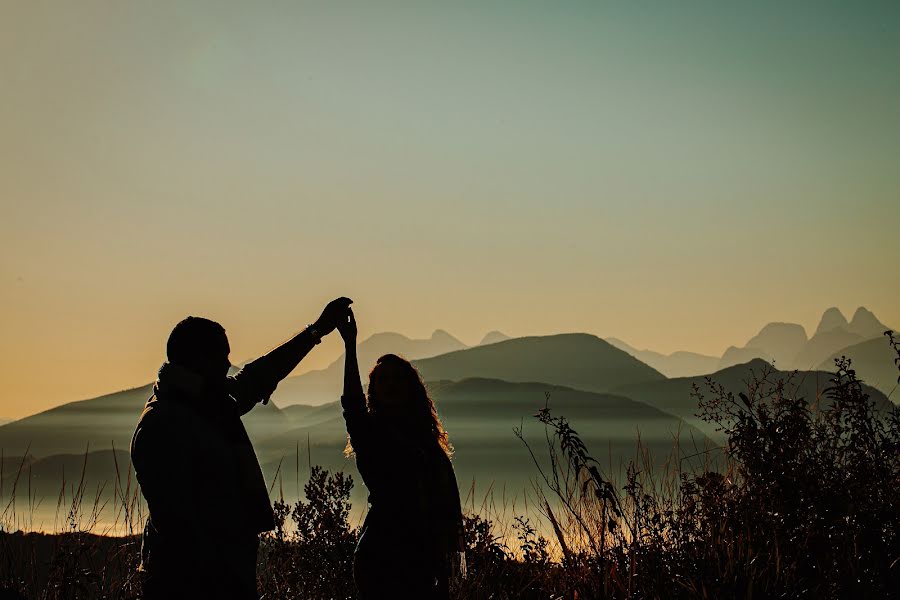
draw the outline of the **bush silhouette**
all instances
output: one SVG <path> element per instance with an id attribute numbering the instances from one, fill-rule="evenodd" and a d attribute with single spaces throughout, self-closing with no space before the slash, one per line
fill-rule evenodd
<path id="1" fill-rule="evenodd" d="M 317 466 L 313 466 L 309 480 L 304 487 L 306 501 L 297 501 L 293 506 L 281 501 L 275 501 L 276 530 L 262 539 L 260 557 L 260 590 L 274 598 L 330 598 L 339 599 L 356 597 L 352 576 L 353 554 L 357 540 L 357 531 L 349 526 L 348 518 L 351 507 L 349 499 L 353 484 L 353 478 L 340 472 L 333 474 Z"/>
<path id="2" fill-rule="evenodd" d="M 810 401 L 793 393 L 793 377 L 773 380 L 774 369 L 751 373 L 746 392 L 735 395 L 707 377 L 706 390 L 693 389 L 702 418 L 717 425 L 728 437 L 720 460 L 708 459 L 704 470 L 682 471 L 679 459 L 661 473 L 655 472 L 649 459 L 630 464 L 622 490 L 607 479 L 569 422 L 544 409 L 536 416 L 548 426 L 550 469 L 542 470 L 544 510 L 554 529 L 562 555 L 560 567 L 541 589 L 547 596 L 629 598 L 694 597 L 889 598 L 900 588 L 900 407 L 887 414 L 876 411 L 846 357 L 835 360 L 835 373 L 823 397 Z M 885 333 L 897 354 L 900 367 L 900 348 L 890 332 Z M 555 515 L 551 503 L 563 513 Z"/>

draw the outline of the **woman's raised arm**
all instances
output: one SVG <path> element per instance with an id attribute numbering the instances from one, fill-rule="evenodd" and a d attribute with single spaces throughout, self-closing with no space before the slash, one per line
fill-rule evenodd
<path id="1" fill-rule="evenodd" d="M 345 362 L 343 394 L 341 400 L 344 416 L 351 445 L 358 450 L 360 446 L 365 446 L 370 436 L 369 417 L 367 413 L 366 402 L 361 383 L 359 371 L 356 345 L 357 327 L 352 310 L 348 309 L 346 317 L 339 319 L 337 328 L 345 342 Z"/>

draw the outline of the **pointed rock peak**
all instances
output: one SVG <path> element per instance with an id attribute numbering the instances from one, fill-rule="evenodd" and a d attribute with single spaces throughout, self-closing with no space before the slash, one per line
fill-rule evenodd
<path id="1" fill-rule="evenodd" d="M 878 320 L 876 316 L 866 308 L 861 306 L 855 312 L 849 325 L 850 331 L 858 334 L 866 338 L 872 338 L 880 336 L 889 328 Z"/>
<path id="2" fill-rule="evenodd" d="M 825 311 L 816 330 L 815 334 L 825 333 L 837 329 L 843 329 L 848 328 L 849 324 L 845 317 L 837 307 L 831 307 Z"/>
<path id="3" fill-rule="evenodd" d="M 864 319 L 868 318 L 877 320 L 874 314 L 866 308 L 861 306 L 856 309 L 851 320 L 851 323 L 860 319 Z"/>
<path id="4" fill-rule="evenodd" d="M 478 345 L 484 345 L 496 343 L 504 341 L 510 339 L 510 337 L 503 333 L 496 330 L 494 330 L 487 333 Z"/>

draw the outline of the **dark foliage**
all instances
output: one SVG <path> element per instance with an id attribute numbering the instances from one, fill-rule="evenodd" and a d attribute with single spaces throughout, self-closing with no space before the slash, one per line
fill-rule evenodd
<path id="1" fill-rule="evenodd" d="M 694 389 L 702 418 L 717 425 L 728 436 L 723 461 L 695 471 L 668 470 L 666 480 L 657 479 L 650 460 L 630 464 L 622 491 L 603 476 L 597 463 L 565 418 L 552 416 L 547 408 L 536 416 L 548 426 L 549 470 L 541 469 L 546 514 L 554 530 L 562 554 L 561 569 L 542 582 L 544 597 L 671 598 L 683 597 L 840 598 L 891 598 L 900 588 L 900 408 L 887 414 L 877 411 L 859 382 L 848 358 L 836 359 L 835 373 L 823 397 L 809 401 L 793 393 L 795 381 L 772 378 L 772 370 L 751 374 L 746 391 L 734 395 L 708 378 L 706 390 Z M 900 348 L 888 332 L 891 345 L 900 355 Z M 563 514 L 554 514 L 549 497 Z"/>
<path id="2" fill-rule="evenodd" d="M 349 526 L 348 518 L 351 506 L 349 500 L 353 484 L 352 477 L 339 472 L 332 474 L 318 467 L 313 467 L 310 478 L 304 487 L 306 501 L 299 501 L 292 506 L 280 501 L 274 502 L 277 530 L 262 539 L 260 555 L 260 589 L 266 593 L 266 597 L 277 598 L 341 599 L 356 597 L 352 576 L 353 554 L 357 540 L 357 531 Z"/>

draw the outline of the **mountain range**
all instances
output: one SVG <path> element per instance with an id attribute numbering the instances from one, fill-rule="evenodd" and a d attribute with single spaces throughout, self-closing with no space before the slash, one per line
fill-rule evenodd
<path id="1" fill-rule="evenodd" d="M 897 401 L 898 375 L 894 360 L 898 358 L 884 337 L 878 337 L 843 348 L 834 352 L 818 365 L 818 370 L 825 371 L 834 370 L 835 360 L 842 357 L 847 357 L 851 359 L 851 366 L 857 373 L 858 377 Z"/>
<path id="2" fill-rule="evenodd" d="M 662 375 L 595 336 L 584 334 L 565 334 L 556 336 L 518 338 L 443 354 L 439 356 L 414 361 L 427 382 L 458 381 L 471 378 L 497 379 L 512 382 L 534 382 L 549 386 L 564 386 L 587 391 L 604 391 L 634 382 L 663 380 Z M 152 392 L 152 384 L 142 386 L 92 399 L 70 403 L 0 426 L 0 445 L 7 453 L 30 454 L 40 457 L 56 454 L 79 454 L 88 449 L 127 449 L 143 404 Z M 313 372 L 289 378 L 281 383 L 271 402 L 258 406 L 244 417 L 245 426 L 254 440 L 266 439 L 283 433 L 299 422 L 308 425 L 331 418 L 342 389 L 342 359 L 330 367 L 340 378 L 327 389 L 328 402 L 313 406 L 294 390 L 304 390 L 304 381 L 313 378 L 318 385 L 323 372 Z M 360 360 L 361 364 L 370 364 L 385 351 L 382 343 L 389 336 L 377 335 L 360 344 L 361 356 L 364 348 L 370 356 Z"/>
<path id="3" fill-rule="evenodd" d="M 676 417 L 647 404 L 604 391 L 635 382 L 665 380 L 661 374 L 597 337 L 585 334 L 510 339 L 415 361 L 426 380 L 457 450 L 457 472 L 461 482 L 486 482 L 522 493 L 534 473 L 530 456 L 512 431 L 521 425 L 534 443 L 543 444 L 542 427 L 532 416 L 548 402 L 555 414 L 566 415 L 591 446 L 617 466 L 633 456 L 638 432 L 650 451 L 661 457 L 671 449 L 673 436 L 684 436 L 684 443 L 705 444 L 705 436 Z M 26 479 L 35 493 L 55 499 L 61 482 L 79 475 L 89 446 L 88 488 L 116 479 L 116 460 L 120 474 L 127 471 L 127 451 L 133 427 L 151 387 L 143 386 L 90 400 L 70 403 L 0 427 L 0 446 L 7 457 L 28 455 Z M 276 402 L 254 408 L 244 419 L 267 479 L 293 490 L 297 485 L 300 452 L 317 464 L 354 473 L 356 467 L 341 454 L 347 438 L 339 405 L 335 400 L 322 405 L 292 404 L 280 408 Z M 14 468 L 6 468 L 3 484 L 8 491 L 17 475 Z M 339 397 L 340 387 L 331 390 L 332 398 Z"/>
<path id="4" fill-rule="evenodd" d="M 769 382 L 760 389 L 771 390 L 778 381 L 791 382 L 787 389 L 792 395 L 805 398 L 810 405 L 828 403 L 825 392 L 833 376 L 828 370 L 787 372 L 774 369 L 770 363 L 758 358 L 746 363 L 727 367 L 707 376 L 684 377 L 622 385 L 616 388 L 612 392 L 636 400 L 678 417 L 695 427 L 711 438 L 720 440 L 721 436 L 714 425 L 701 421 L 697 416 L 699 412 L 697 400 L 692 394 L 695 386 L 707 397 L 711 395 L 706 382 L 707 377 L 736 395 L 740 391 L 746 392 L 748 387 L 746 383 L 751 377 L 762 378 L 765 373 L 765 382 Z M 894 407 L 884 393 L 874 387 L 864 384 L 864 389 L 877 409 L 885 413 Z"/>
<path id="5" fill-rule="evenodd" d="M 639 350 L 616 338 L 610 337 L 606 341 L 618 348 L 628 353 L 668 377 L 680 377 L 713 372 L 719 366 L 721 358 L 687 351 L 678 351 L 668 354 L 664 354 L 650 350 Z"/>
<path id="6" fill-rule="evenodd" d="M 662 374 L 598 337 L 587 334 L 557 334 L 559 335 L 522 337 L 445 354 L 436 357 L 413 361 L 426 381 L 452 380 L 457 381 L 469 377 L 498 379 L 511 382 L 540 382 L 548 384 L 569 386 L 581 390 L 603 392 L 628 383 L 666 379 Z"/>
<path id="7" fill-rule="evenodd" d="M 478 346 L 469 347 L 445 331 L 436 330 L 430 338 L 417 340 L 393 333 L 376 334 L 360 343 L 359 352 L 364 371 L 383 353 L 398 353 L 414 361 L 434 397 L 457 451 L 455 460 L 460 481 L 492 483 L 521 491 L 535 473 L 530 457 L 512 431 L 519 426 L 540 445 L 543 429 L 532 417 L 547 402 L 555 414 L 565 415 L 591 448 L 617 466 L 633 457 L 637 434 L 656 456 L 666 455 L 674 440 L 699 447 L 721 441 L 720 434 L 696 417 L 697 405 L 691 394 L 694 384 L 703 387 L 705 374 L 734 392 L 745 390 L 749 374 L 778 367 L 771 378 L 790 378 L 789 370 L 812 359 L 818 362 L 793 376 L 797 393 L 812 401 L 820 399 L 836 357 L 850 355 L 860 376 L 875 387 L 866 389 L 878 408 L 885 411 L 893 406 L 887 396 L 898 385 L 892 351 L 881 333 L 887 328 L 870 312 L 860 307 L 849 322 L 836 308 L 826 311 L 811 339 L 799 324 L 769 323 L 742 347 L 732 347 L 721 358 L 680 351 L 668 355 L 636 349 L 615 338 L 605 339 L 582 333 L 510 338 L 499 332 L 489 332 Z M 63 477 L 68 481 L 81 472 L 87 451 L 87 478 L 96 485 L 122 474 L 134 425 L 152 386 L 148 384 L 96 398 L 73 402 L 0 426 L 0 447 L 2 451 L 0 489 L 8 493 L 21 465 L 27 470 L 26 482 L 35 490 L 55 498 Z M 354 465 L 341 454 L 346 439 L 339 403 L 343 364 L 342 356 L 326 369 L 293 376 L 280 383 L 271 403 L 257 407 L 243 418 L 268 480 L 291 489 L 299 489 L 300 460 L 354 473 Z"/>
<path id="8" fill-rule="evenodd" d="M 794 323 L 774 322 L 764 325 L 758 333 L 741 346 L 731 346 L 719 357 L 681 351 L 667 354 L 646 350 L 639 350 L 616 338 L 606 338 L 610 343 L 623 350 L 670 378 L 697 376 L 760 359 L 773 363 L 779 370 L 833 370 L 833 359 L 843 354 L 852 358 L 860 376 L 885 394 L 891 394 L 897 381 L 890 377 L 891 364 L 884 365 L 884 357 L 892 351 L 883 333 L 891 328 L 885 325 L 870 311 L 864 307 L 858 307 L 849 322 L 838 308 L 832 307 L 824 312 L 811 338 L 802 326 Z"/>
<path id="9" fill-rule="evenodd" d="M 410 360 L 430 357 L 468 348 L 464 343 L 443 330 L 435 330 L 429 339 L 412 339 L 397 333 L 378 333 L 368 338 L 358 346 L 359 364 L 364 368 L 370 368 L 380 356 L 389 353 L 397 354 Z M 344 361 L 343 354 L 325 369 L 312 371 L 288 378 L 281 383 L 273 396 L 273 401 L 281 406 L 294 403 L 315 404 L 329 403 L 339 397 L 343 379 L 343 365 Z M 499 331 L 487 334 L 486 339 L 495 339 Z"/>

